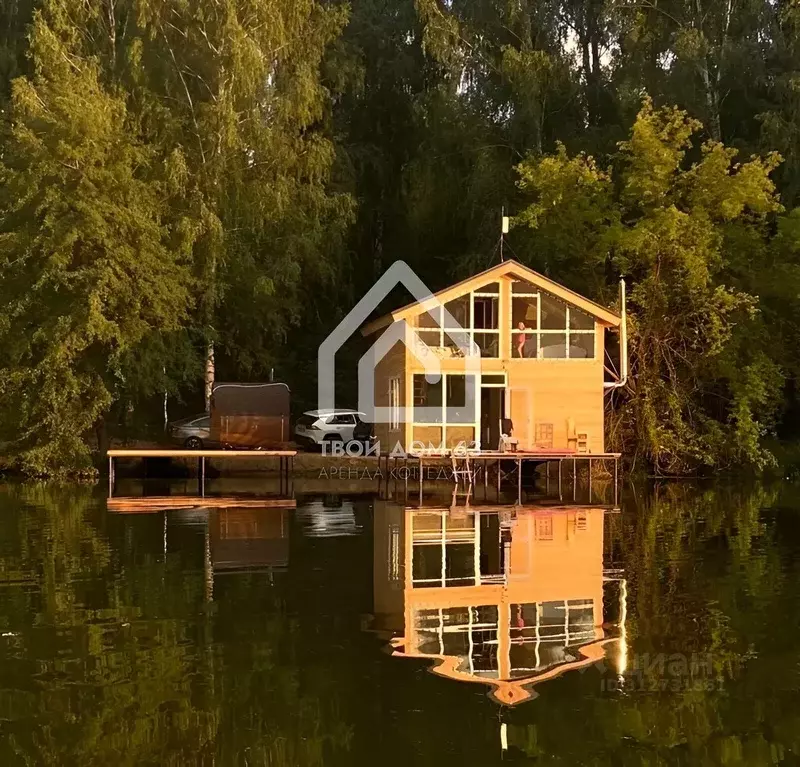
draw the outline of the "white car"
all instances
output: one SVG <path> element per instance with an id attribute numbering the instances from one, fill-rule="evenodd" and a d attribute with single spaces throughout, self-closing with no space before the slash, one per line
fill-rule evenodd
<path id="1" fill-rule="evenodd" d="M 355 440 L 363 439 L 360 434 L 364 427 L 365 423 L 362 419 L 362 414 L 355 410 L 341 409 L 333 410 L 314 410 L 305 412 L 297 421 L 294 432 L 296 441 L 301 444 L 308 447 L 320 447 L 326 443 L 340 443 L 347 444 Z"/>

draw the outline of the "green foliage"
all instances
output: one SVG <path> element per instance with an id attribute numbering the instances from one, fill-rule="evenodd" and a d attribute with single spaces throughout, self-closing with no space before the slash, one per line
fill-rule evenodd
<path id="1" fill-rule="evenodd" d="M 796 625 L 800 609 L 796 489 L 733 485 L 664 482 L 623 500 L 623 512 L 605 517 L 605 563 L 624 572 L 626 671 L 618 677 L 618 643 L 609 643 L 604 665 L 571 672 L 535 687 L 540 698 L 516 707 L 497 707 L 482 687 L 444 679 L 381 651 L 382 640 L 364 629 L 364 613 L 373 610 L 371 510 L 356 503 L 357 518 L 367 523 L 362 536 L 305 537 L 297 514 L 286 515 L 291 544 L 288 569 L 212 572 L 221 557 L 229 566 L 243 552 L 242 565 L 253 562 L 252 540 L 219 537 L 236 518 L 238 535 L 257 512 L 260 531 L 277 529 L 273 515 L 282 510 L 210 511 L 207 536 L 195 517 L 108 514 L 101 494 L 87 486 L 5 485 L 0 494 L 0 563 L 1 696 L 0 763 L 10 765 L 261 765 L 302 767 L 370 764 L 377 752 L 432 765 L 525 763 L 525 757 L 558 765 L 761 765 L 785 763 L 800 749 Z M 622 595 L 611 582 L 604 591 L 605 632 L 613 635 Z"/>
<path id="2" fill-rule="evenodd" d="M 137 0 L 90 4 L 75 0 L 43 0 L 30 32 L 31 75 L 14 81 L 2 167 L 0 295 L 7 310 L 0 325 L 3 448 L 29 473 L 88 470 L 91 466 L 87 436 L 117 410 L 198 380 L 207 342 L 217 342 L 225 365 L 238 375 L 264 376 L 291 325 L 298 323 L 310 292 L 336 275 L 341 238 L 352 215 L 351 197 L 328 188 L 335 148 L 323 131 L 331 99 L 320 78 L 324 54 L 347 20 L 344 6 L 264 0 L 200 4 Z"/>
<path id="3" fill-rule="evenodd" d="M 105 414 L 126 374 L 123 360 L 150 334 L 177 329 L 185 317 L 190 300 L 186 252 L 169 247 L 163 216 L 166 193 L 151 173 L 153 154 L 131 134 L 125 101 L 102 85 L 98 66 L 71 30 L 62 30 L 57 14 L 38 14 L 31 33 L 31 48 L 35 63 L 34 78 L 15 81 L 12 102 L 14 121 L 3 159 L 0 302 L 5 308 L 0 334 L 3 359 L 0 365 L 4 437 L 27 470 L 36 473 L 62 468 L 90 467 L 84 435 Z"/>
<path id="4" fill-rule="evenodd" d="M 643 458 L 660 472 L 681 473 L 699 468 L 749 462 L 760 467 L 767 459 L 759 444 L 766 429 L 772 425 L 783 387 L 782 362 L 756 340 L 765 333 L 758 297 L 748 293 L 750 273 L 765 270 L 764 258 L 769 216 L 782 211 L 770 175 L 780 161 L 776 155 L 737 162 L 737 152 L 711 140 L 695 151 L 692 141 L 702 126 L 675 108 L 656 110 L 648 99 L 639 114 L 628 141 L 622 142 L 614 164 L 605 172 L 588 156 L 569 157 L 562 146 L 555 156 L 528 159 L 519 166 L 520 188 L 534 199 L 516 221 L 533 229 L 532 247 L 547 251 L 554 274 L 566 274 L 596 294 L 612 295 L 617 274 L 629 282 L 631 376 L 618 406 L 617 446 Z"/>
<path id="5" fill-rule="evenodd" d="M 137 53 L 132 75 L 143 101 L 142 124 L 148 139 L 175 163 L 186 216 L 194 233 L 195 270 L 201 284 L 196 322 L 210 340 L 218 340 L 233 366 L 246 375 L 264 374 L 288 326 L 298 321 L 310 285 L 321 279 L 329 280 L 335 271 L 336 246 L 351 216 L 352 203 L 348 195 L 331 192 L 327 186 L 334 157 L 333 143 L 317 128 L 325 122 L 329 96 L 319 76 L 324 53 L 341 31 L 347 17 L 344 6 L 264 0 L 236 3 L 204 3 L 201 13 L 183 2 L 141 2 L 136 5 L 141 32 L 132 48 Z"/>
<path id="6" fill-rule="evenodd" d="M 199 400 L 207 354 L 213 349 L 219 378 L 259 380 L 272 369 L 289 383 L 302 407 L 314 404 L 313 357 L 327 332 L 395 259 L 404 259 L 435 289 L 496 262 L 501 207 L 519 218 L 505 252 L 603 302 L 614 301 L 616 275 L 630 275 L 637 325 L 637 380 L 650 383 L 615 400 L 617 444 L 631 446 L 633 424 L 650 447 L 641 454 L 667 472 L 744 462 L 762 465 L 764 439 L 796 437 L 800 372 L 800 229 L 793 209 L 800 193 L 800 16 L 795 3 L 583 0 L 451 0 L 354 0 L 348 4 L 313 0 L 9 0 L 0 6 L 0 237 L 0 294 L 11 308 L 0 324 L 0 440 L 3 454 L 31 473 L 88 468 L 92 432 L 114 431 L 124 414 L 139 422 L 164 396 Z M 653 99 L 652 119 L 636 119 L 645 92 Z M 79 250 L 93 255 L 73 265 L 63 260 Z"/>

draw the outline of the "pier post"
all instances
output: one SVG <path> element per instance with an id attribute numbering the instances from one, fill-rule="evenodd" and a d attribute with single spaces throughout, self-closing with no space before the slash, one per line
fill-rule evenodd
<path id="1" fill-rule="evenodd" d="M 573 502 L 577 502 L 577 459 L 573 457 Z"/>
<path id="2" fill-rule="evenodd" d="M 205 457 L 201 456 L 199 459 L 198 474 L 198 481 L 199 491 L 200 497 L 205 497 L 205 488 L 204 484 L 205 480 Z"/>
<path id="3" fill-rule="evenodd" d="M 111 498 L 113 497 L 114 483 L 114 469 L 115 471 L 114 459 L 111 455 L 108 458 L 109 479 L 108 492 L 108 497 Z"/>
<path id="4" fill-rule="evenodd" d="M 522 487 L 522 459 L 518 457 L 517 461 L 518 473 L 518 490 L 517 505 L 521 505 Z"/>
<path id="5" fill-rule="evenodd" d="M 558 463 L 558 482 L 559 500 L 563 500 L 562 485 L 562 459 L 559 458 Z"/>

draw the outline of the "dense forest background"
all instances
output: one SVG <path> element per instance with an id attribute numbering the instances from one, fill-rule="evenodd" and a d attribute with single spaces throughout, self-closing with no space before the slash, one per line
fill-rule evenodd
<path id="1" fill-rule="evenodd" d="M 741 466 L 763 469 L 800 433 L 797 383 L 800 364 L 800 6 L 795 0 L 351 0 L 5 0 L 0 7 L 0 441 L 6 460 L 31 474 L 74 471 L 92 466 L 92 448 L 161 419 L 165 392 L 174 408 L 202 408 L 204 382 L 215 367 L 218 380 L 287 380 L 298 407 L 314 406 L 317 344 L 394 259 L 405 259 L 433 289 L 497 262 L 501 206 L 514 217 L 506 253 L 599 301 L 613 304 L 620 275 L 630 286 L 632 377 L 608 402 L 613 445 L 656 472 L 676 474 Z"/>

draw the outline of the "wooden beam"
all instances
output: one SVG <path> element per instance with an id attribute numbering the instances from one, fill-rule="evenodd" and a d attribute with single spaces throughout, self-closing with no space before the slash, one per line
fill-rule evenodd
<path id="1" fill-rule="evenodd" d="M 108 499 L 107 504 L 108 510 L 122 513 L 143 512 L 156 512 L 164 510 L 172 510 L 202 508 L 296 508 L 296 499 L 246 499 L 234 497 L 215 497 L 199 498 L 195 496 L 154 496 L 152 497 L 123 497 Z"/>
<path id="2" fill-rule="evenodd" d="M 138 457 L 142 458 L 155 457 L 184 458 L 228 458 L 249 457 L 253 458 L 264 457 L 293 457 L 297 455 L 297 450 L 195 450 L 163 449 L 157 448 L 155 449 L 115 449 L 107 451 L 107 457 L 112 458 L 131 458 Z"/>
<path id="3" fill-rule="evenodd" d="M 431 300 L 434 296 L 440 303 L 444 303 L 481 287 L 485 284 L 504 276 L 513 276 L 526 280 L 569 304 L 577 307 L 593 316 L 602 323 L 611 327 L 620 327 L 621 319 L 619 315 L 571 290 L 543 275 L 513 260 L 507 260 L 476 275 L 449 287 L 420 302 L 413 302 L 364 326 L 361 333 L 365 336 L 369 336 L 389 326 L 394 322 L 421 314 L 429 309 L 435 302 Z"/>

